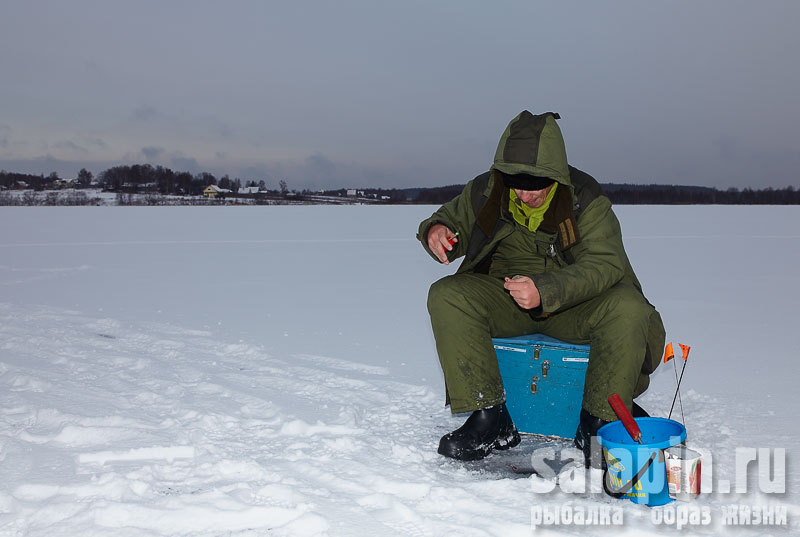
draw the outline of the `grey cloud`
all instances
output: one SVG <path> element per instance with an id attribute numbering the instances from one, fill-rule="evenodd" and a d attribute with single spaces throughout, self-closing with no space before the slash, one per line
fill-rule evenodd
<path id="1" fill-rule="evenodd" d="M 158 116 L 158 111 L 153 107 L 148 105 L 144 105 L 134 109 L 132 116 L 134 120 L 139 121 L 150 121 Z"/>
<path id="2" fill-rule="evenodd" d="M 285 180 L 290 188 L 295 190 L 310 189 L 314 190 L 353 187 L 403 187 L 404 183 L 402 175 L 388 167 L 378 167 L 358 162 L 345 162 L 339 161 L 319 152 L 315 152 L 299 161 L 273 161 L 259 165 L 226 171 L 233 177 L 238 177 L 244 180 L 264 180 L 268 186 L 277 188 L 279 181 Z"/>
<path id="3" fill-rule="evenodd" d="M 74 151 L 86 154 L 89 151 L 84 147 L 79 145 L 73 141 L 69 140 L 62 140 L 54 143 L 52 145 L 53 148 L 71 151 Z"/>
<path id="4" fill-rule="evenodd" d="M 170 165 L 177 171 L 185 171 L 193 174 L 205 171 L 212 171 L 207 169 L 202 169 L 198 162 L 195 158 L 177 155 L 173 155 L 170 159 Z"/>
<path id="5" fill-rule="evenodd" d="M 717 156 L 726 159 L 736 158 L 740 154 L 741 146 L 740 142 L 737 139 L 730 135 L 724 135 L 713 140 L 712 145 Z"/>
<path id="6" fill-rule="evenodd" d="M 196 158 L 187 156 L 183 153 L 179 151 L 172 151 L 167 148 L 156 146 L 146 146 L 141 148 L 138 152 L 128 154 L 122 159 L 125 164 L 142 164 L 144 159 L 148 164 L 165 166 L 179 172 L 185 172 L 195 173 L 207 171 L 211 173 L 217 173 L 211 166 L 202 166 Z"/>
<path id="7" fill-rule="evenodd" d="M 54 149 L 70 151 L 88 155 L 91 149 L 99 149 L 103 150 L 108 149 L 108 145 L 101 139 L 95 138 L 80 137 L 76 140 L 59 140 L 52 143 L 50 147 Z"/>
<path id="8" fill-rule="evenodd" d="M 250 180 L 259 181 L 264 180 L 269 186 L 274 184 L 276 188 L 279 180 L 286 178 L 285 170 L 281 164 L 275 164 L 271 165 L 253 165 L 244 167 L 230 171 L 229 175 L 233 177 L 237 177 L 243 180 Z"/>
<path id="9" fill-rule="evenodd" d="M 334 162 L 324 155 L 320 154 L 315 154 L 308 156 L 305 160 L 305 164 L 308 172 L 309 172 L 316 176 L 322 176 L 326 175 L 331 176 L 336 174 L 337 166 Z"/>
<path id="10" fill-rule="evenodd" d="M 211 119 L 211 131 L 215 134 L 220 138 L 224 140 L 229 140 L 235 137 L 235 130 L 227 123 L 217 119 Z"/>
<path id="11" fill-rule="evenodd" d="M 91 73 L 95 77 L 101 76 L 106 77 L 108 71 L 97 62 L 93 60 L 85 60 L 83 63 L 85 70 Z"/>
<path id="12" fill-rule="evenodd" d="M 107 143 L 103 140 L 98 138 L 94 138 L 92 139 L 87 139 L 86 142 L 87 145 L 96 147 L 102 149 L 107 149 L 108 147 Z"/>
<path id="13" fill-rule="evenodd" d="M 141 153 L 149 160 L 154 160 L 158 158 L 163 154 L 165 150 L 163 148 L 159 147 L 148 146 L 141 149 Z"/>
<path id="14" fill-rule="evenodd" d="M 111 167 L 120 164 L 117 162 L 103 162 L 77 159 L 68 161 L 57 158 L 51 155 L 42 156 L 26 159 L 0 159 L 0 169 L 36 175 L 47 175 L 55 171 L 63 178 L 76 177 L 81 168 L 85 168 L 95 174 L 97 174 Z"/>
<path id="15" fill-rule="evenodd" d="M 5 148 L 9 147 L 10 143 L 10 139 L 11 129 L 7 124 L 0 123 L 0 147 Z"/>

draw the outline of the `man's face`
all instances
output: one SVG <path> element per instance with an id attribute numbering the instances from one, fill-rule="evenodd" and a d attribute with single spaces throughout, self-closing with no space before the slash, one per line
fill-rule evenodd
<path id="1" fill-rule="evenodd" d="M 553 186 L 552 184 L 541 190 L 524 190 L 515 188 L 514 190 L 518 198 L 526 205 L 531 208 L 537 208 L 543 205 L 549 193 Z"/>

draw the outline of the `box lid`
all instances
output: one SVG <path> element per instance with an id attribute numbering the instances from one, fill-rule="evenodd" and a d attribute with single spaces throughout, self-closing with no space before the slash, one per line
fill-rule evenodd
<path id="1" fill-rule="evenodd" d="M 578 344 L 570 343 L 542 334 L 530 334 L 520 336 L 505 338 L 492 338 L 493 344 L 522 345 L 526 345 L 530 346 L 537 345 L 588 352 L 591 346 L 587 344 Z"/>

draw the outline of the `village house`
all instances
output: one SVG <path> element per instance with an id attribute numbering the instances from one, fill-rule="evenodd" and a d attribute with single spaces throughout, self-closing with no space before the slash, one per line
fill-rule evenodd
<path id="1" fill-rule="evenodd" d="M 58 189 L 75 188 L 75 180 L 56 179 L 52 185 L 54 189 Z"/>
<path id="2" fill-rule="evenodd" d="M 239 188 L 238 194 L 243 195 L 255 195 L 265 193 L 260 187 L 256 186 L 246 186 Z"/>
<path id="3" fill-rule="evenodd" d="M 224 198 L 227 194 L 232 193 L 232 190 L 220 188 L 215 185 L 208 185 L 203 191 L 203 195 L 209 198 Z"/>

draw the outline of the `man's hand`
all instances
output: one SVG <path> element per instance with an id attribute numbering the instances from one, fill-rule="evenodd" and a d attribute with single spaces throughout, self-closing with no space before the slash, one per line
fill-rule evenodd
<path id="1" fill-rule="evenodd" d="M 429 228 L 427 239 L 428 247 L 444 265 L 450 264 L 447 256 L 447 252 L 453 250 L 453 244 L 459 241 L 454 232 L 441 223 L 437 223 Z"/>
<path id="2" fill-rule="evenodd" d="M 541 303 L 541 299 L 540 294 L 533 280 L 529 277 L 516 275 L 512 278 L 506 277 L 505 279 L 504 288 L 509 291 L 511 296 L 519 306 L 525 309 L 532 309 L 538 307 Z"/>

